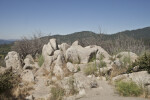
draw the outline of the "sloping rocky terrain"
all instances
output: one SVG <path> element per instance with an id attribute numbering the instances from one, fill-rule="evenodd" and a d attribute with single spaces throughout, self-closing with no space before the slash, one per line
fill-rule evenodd
<path id="1" fill-rule="evenodd" d="M 42 57 L 43 61 L 40 67 L 39 62 L 36 58 L 33 59 L 32 55 L 27 55 L 25 59 L 21 59 L 18 53 L 14 51 L 9 52 L 5 58 L 6 67 L 0 67 L 0 73 L 4 73 L 7 70 L 11 70 L 15 74 L 19 75 L 21 80 L 17 88 L 14 93 L 14 95 L 17 99 L 20 95 L 24 95 L 24 99 L 29 100 L 73 100 L 111 100 L 109 99 L 116 100 L 145 100 L 144 98 L 128 97 L 120 97 L 116 92 L 113 85 L 108 84 L 111 82 L 113 84 L 117 80 L 123 79 L 123 80 L 127 81 L 132 79 L 135 82 L 143 86 L 150 83 L 150 76 L 147 72 L 143 71 L 139 72 L 134 72 L 129 74 L 123 73 L 111 76 L 111 73 L 113 73 L 114 65 L 116 65 L 118 69 L 121 68 L 122 63 L 121 61 L 130 54 L 130 59 L 133 63 L 138 57 L 135 53 L 129 52 L 122 52 L 116 55 L 112 56 L 107 53 L 102 47 L 94 45 L 83 47 L 78 44 L 78 41 L 76 41 L 71 45 L 66 44 L 68 43 L 63 43 L 58 46 L 56 39 L 51 39 L 48 43 L 43 46 L 42 53 Z M 96 68 L 94 72 L 88 73 L 85 70 L 91 66 L 90 72 L 94 68 Z M 59 89 L 60 96 L 56 93 L 57 89 Z M 149 90 L 150 89 L 148 84 L 147 86 Z"/>

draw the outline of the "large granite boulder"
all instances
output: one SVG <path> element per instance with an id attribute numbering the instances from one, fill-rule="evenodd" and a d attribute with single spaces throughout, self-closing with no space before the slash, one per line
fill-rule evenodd
<path id="1" fill-rule="evenodd" d="M 39 67 L 37 63 L 35 62 L 34 61 L 34 60 L 31 55 L 27 55 L 25 59 L 24 60 L 24 65 L 23 69 L 29 69 L 33 70 L 34 69 L 38 69 Z"/>
<path id="2" fill-rule="evenodd" d="M 55 65 L 53 69 L 53 74 L 54 72 L 55 76 L 57 76 L 61 78 L 64 77 L 64 73 L 65 74 L 63 70 L 64 66 L 65 68 L 65 62 L 66 64 L 65 59 L 63 54 L 60 55 L 59 54 L 56 60 Z"/>
<path id="3" fill-rule="evenodd" d="M 83 47 L 79 45 L 78 46 L 78 41 L 75 41 L 70 48 L 67 49 L 66 54 L 66 60 L 70 62 L 75 64 L 75 63 L 79 64 L 77 63 L 88 63 L 91 59 L 95 58 L 93 59 L 99 59 L 102 54 L 106 60 L 106 61 L 110 62 L 108 60 L 110 56 L 104 49 L 99 46 L 92 45 L 92 46 Z"/>
<path id="4" fill-rule="evenodd" d="M 64 55 L 66 52 L 66 51 L 70 46 L 66 43 L 62 43 L 59 48 L 62 52 L 63 50 Z"/>
<path id="5" fill-rule="evenodd" d="M 133 81 L 140 86 L 142 86 L 144 88 L 146 86 L 147 86 L 149 91 L 150 91 L 150 73 L 149 75 L 147 71 L 142 71 L 140 72 L 134 72 L 129 74 L 125 74 L 119 75 L 117 76 L 112 78 L 112 82 L 114 83 L 114 82 L 119 80 L 126 81 L 131 81 L 132 80 Z"/>
<path id="6" fill-rule="evenodd" d="M 5 57 L 6 67 L 8 68 L 12 67 L 12 69 L 17 70 L 15 71 L 22 69 L 21 65 L 21 61 L 20 57 L 18 53 L 14 51 L 10 51 L 12 52 L 8 52 L 7 56 Z"/>
<path id="7" fill-rule="evenodd" d="M 117 57 L 122 61 L 126 58 L 130 58 L 131 62 L 134 62 L 138 57 L 135 53 L 131 52 L 121 52 L 117 54 L 116 57 Z"/>

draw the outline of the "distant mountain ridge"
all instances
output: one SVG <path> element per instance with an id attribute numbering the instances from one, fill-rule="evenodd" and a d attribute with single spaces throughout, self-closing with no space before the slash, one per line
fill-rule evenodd
<path id="1" fill-rule="evenodd" d="M 98 45 L 104 48 L 107 52 L 112 53 L 122 51 L 130 51 L 134 52 L 138 54 L 146 49 L 150 50 L 150 27 L 145 27 L 145 28 L 133 30 L 129 30 L 121 32 L 120 32 L 113 34 L 98 34 L 90 31 L 86 31 L 76 32 L 71 34 L 65 35 L 58 35 L 48 36 L 42 37 L 43 40 L 47 40 L 46 43 L 48 42 L 50 38 L 56 38 L 58 43 L 59 44 L 63 43 L 67 43 L 71 45 L 74 41 L 78 40 L 80 45 L 84 46 L 93 45 Z"/>
<path id="2" fill-rule="evenodd" d="M 0 45 L 3 44 L 9 44 L 14 42 L 16 40 L 8 40 L 0 39 Z"/>
<path id="3" fill-rule="evenodd" d="M 142 39 L 147 45 L 147 43 L 145 42 L 150 41 L 150 27 L 146 27 L 144 28 L 133 30 L 128 31 L 130 30 L 128 30 L 120 32 L 113 34 L 98 34 L 90 31 L 86 31 L 76 32 L 71 34 L 65 35 L 57 35 L 42 37 L 45 38 L 56 38 L 58 42 L 59 43 L 66 42 L 70 44 L 76 40 L 80 41 L 81 43 L 84 40 L 88 39 L 92 39 L 89 42 L 91 41 L 95 43 L 92 43 L 92 44 L 96 43 L 94 44 L 97 44 L 96 41 L 98 42 L 99 38 L 103 39 L 101 40 L 111 39 L 115 39 L 119 36 L 121 35 L 131 37 L 135 39 Z"/>

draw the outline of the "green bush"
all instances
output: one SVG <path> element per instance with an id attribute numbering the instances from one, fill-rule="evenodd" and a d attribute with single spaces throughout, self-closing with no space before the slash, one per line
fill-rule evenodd
<path id="1" fill-rule="evenodd" d="M 44 62 L 44 57 L 41 55 L 39 55 L 38 60 L 38 65 L 41 67 Z"/>
<path id="2" fill-rule="evenodd" d="M 88 66 L 84 69 L 84 73 L 87 75 L 95 74 L 95 73 L 97 70 L 96 66 L 91 65 L 93 64 L 88 64 Z"/>
<path id="3" fill-rule="evenodd" d="M 116 83 L 116 88 L 120 95 L 127 96 L 139 96 L 142 92 L 142 90 L 135 82 L 131 81 L 127 82 L 119 81 L 117 82 Z"/>
<path id="4" fill-rule="evenodd" d="M 149 74 L 150 72 L 150 53 L 146 53 L 146 52 L 141 56 L 133 63 L 131 67 L 130 66 L 127 72 L 132 72 L 133 71 L 133 67 L 138 66 L 139 66 L 138 72 L 139 71 L 148 71 Z"/>
<path id="5" fill-rule="evenodd" d="M 3 92 L 8 91 L 14 87 L 17 86 L 18 82 L 19 84 L 19 77 L 18 76 L 13 74 L 12 71 L 11 71 L 7 70 L 9 71 L 4 72 L 6 73 L 0 74 L 0 93 L 5 93 Z"/>
<path id="6" fill-rule="evenodd" d="M 52 96 L 51 94 L 51 99 L 49 100 L 62 100 L 64 95 L 65 95 L 65 90 L 62 88 L 58 86 L 57 87 L 53 87 L 51 88 L 51 92 Z"/>

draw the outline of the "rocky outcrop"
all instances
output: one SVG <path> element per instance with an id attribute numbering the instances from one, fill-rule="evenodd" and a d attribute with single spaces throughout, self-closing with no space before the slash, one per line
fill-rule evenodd
<path id="1" fill-rule="evenodd" d="M 65 62 L 66 64 L 65 59 L 63 55 L 62 53 L 62 55 L 58 55 L 57 59 L 55 63 L 55 65 L 53 69 L 53 73 L 57 76 L 62 78 L 64 75 L 63 67 L 65 67 Z"/>
<path id="2" fill-rule="evenodd" d="M 6 66 L 8 68 L 12 67 L 12 69 L 17 70 L 15 71 L 20 70 L 22 69 L 21 63 L 20 59 L 21 61 L 19 54 L 17 52 L 13 51 L 9 52 L 5 58 Z"/>
<path id="3" fill-rule="evenodd" d="M 150 87 L 150 74 L 147 73 L 147 71 L 143 71 L 139 72 L 136 72 L 128 74 L 119 75 L 115 77 L 112 78 L 113 83 L 114 82 L 118 80 L 127 81 L 133 80 L 131 81 L 133 81 L 140 86 L 144 86 L 143 87 L 147 85 L 149 85 Z M 150 88 L 149 89 L 150 91 Z"/>
<path id="4" fill-rule="evenodd" d="M 32 70 L 37 68 L 38 70 L 39 67 L 37 63 L 35 62 L 34 61 L 34 60 L 31 55 L 27 55 L 25 59 L 24 60 L 24 64 L 25 64 L 23 68 L 25 71 L 25 69 L 29 69 Z"/>
<path id="5" fill-rule="evenodd" d="M 109 58 L 110 56 L 106 51 L 99 46 L 89 46 L 85 47 L 85 48 L 77 44 L 79 43 L 76 41 L 75 41 L 70 48 L 67 49 L 66 54 L 66 60 L 70 62 L 76 64 L 83 63 L 87 63 L 91 60 L 89 59 L 92 59 L 96 56 L 97 59 L 99 59 L 100 54 L 103 54 L 105 58 Z"/>
<path id="6" fill-rule="evenodd" d="M 25 59 L 21 60 L 18 53 L 14 51 L 8 53 L 8 54 L 5 58 L 6 64 L 6 68 L 1 68 L 0 66 L 0 73 L 4 73 L 6 69 L 10 68 L 11 69 L 18 71 L 16 70 L 21 70 L 19 74 L 19 75 L 22 80 L 20 84 L 26 84 L 26 83 L 31 85 L 33 89 L 32 90 L 28 90 L 26 91 L 30 91 L 28 96 L 27 94 L 26 99 L 31 99 L 40 100 L 38 99 L 49 100 L 51 97 L 51 88 L 59 86 L 65 90 L 65 95 L 68 96 L 72 95 L 70 96 L 76 95 L 76 97 L 86 95 L 87 91 L 92 89 L 99 88 L 101 84 L 99 82 L 100 78 L 101 79 L 106 82 L 106 78 L 105 75 L 109 76 L 113 69 L 112 65 L 116 64 L 117 66 L 121 66 L 123 60 L 128 57 L 134 62 L 137 57 L 137 55 L 131 52 L 122 52 L 116 55 L 116 59 L 113 61 L 110 60 L 111 56 L 102 48 L 100 46 L 92 45 L 84 47 L 80 46 L 76 40 L 70 47 L 68 44 L 64 43 L 58 46 L 56 39 L 50 39 L 48 43 L 44 45 L 42 51 L 42 55 L 44 59 L 44 62 L 41 67 L 39 67 L 36 61 L 38 61 L 38 57 L 34 60 L 31 55 L 27 55 Z M 112 79 L 113 82 L 121 79 L 126 81 L 131 80 L 132 80 L 138 84 L 140 83 L 143 86 L 150 84 L 150 75 L 146 73 L 148 72 L 143 71 L 141 72 L 120 75 L 113 78 Z M 97 72 L 91 73 L 89 73 L 93 75 L 90 75 L 86 76 L 85 73 L 85 68 L 89 68 L 89 72 L 90 71 L 92 70 Z M 23 61 L 24 65 L 22 70 L 21 61 Z M 138 65 L 135 69 L 135 72 L 138 68 Z M 96 68 L 94 70 L 91 68 L 94 67 Z M 102 66 L 102 61 L 103 63 L 104 66 Z M 72 90 L 73 92 L 75 94 L 72 94 Z M 98 75 L 102 75 L 102 77 L 100 76 Z"/>
<path id="7" fill-rule="evenodd" d="M 24 70 L 21 74 L 22 81 L 30 83 L 34 82 L 34 76 L 31 70 Z"/>
<path id="8" fill-rule="evenodd" d="M 77 64 L 73 64 L 69 62 L 68 62 L 66 67 L 67 67 L 70 72 L 77 72 L 78 70 L 78 65 Z"/>
<path id="9" fill-rule="evenodd" d="M 66 51 L 70 46 L 66 43 L 62 43 L 59 48 L 62 52 L 63 50 L 64 55 L 66 52 Z"/>
<path id="10" fill-rule="evenodd" d="M 123 61 L 123 59 L 128 58 L 132 61 L 130 62 L 134 62 L 138 57 L 135 53 L 131 52 L 121 52 L 117 54 L 116 57 L 119 57 L 120 60 Z"/>

